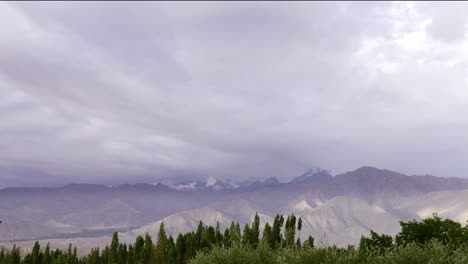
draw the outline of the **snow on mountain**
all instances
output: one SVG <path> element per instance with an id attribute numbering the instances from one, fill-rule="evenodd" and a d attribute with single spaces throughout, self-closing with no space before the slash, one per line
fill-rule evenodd
<path id="1" fill-rule="evenodd" d="M 157 183 L 161 183 L 175 190 L 185 191 L 198 189 L 197 188 L 199 182 L 196 180 L 188 179 L 190 180 L 177 180 L 167 179 Z"/>
<path id="2" fill-rule="evenodd" d="M 165 181 L 159 184 L 123 184 L 111 188 L 101 185 L 74 184 L 58 188 L 9 188 L 0 190 L 0 212 L 3 222 L 0 226 L 0 236 L 3 240 L 30 239 L 31 243 L 40 238 L 63 236 L 76 238 L 89 229 L 101 234 L 111 235 L 112 229 L 126 230 L 130 227 L 141 227 L 124 234 L 128 236 L 148 232 L 154 233 L 158 230 L 160 221 L 164 221 L 170 233 L 184 232 L 195 229 L 201 219 L 205 224 L 215 225 L 217 221 L 224 226 L 238 220 L 241 224 L 249 223 L 257 211 L 260 215 L 262 222 L 270 221 L 278 213 L 293 213 L 303 218 L 303 229 L 300 236 L 313 235 L 317 241 L 325 235 L 328 242 L 343 245 L 357 242 L 360 236 L 372 229 L 382 233 L 395 234 L 399 229 L 398 221 L 426 218 L 434 213 L 465 223 L 468 219 L 468 179 L 425 176 L 408 176 L 395 172 L 369 167 L 364 167 L 332 177 L 328 171 L 315 168 L 309 170 L 289 183 L 281 183 L 275 178 L 256 179 L 236 185 L 229 181 L 214 178 Z M 104 239 L 77 239 L 87 246 Z"/>
<path id="3" fill-rule="evenodd" d="M 324 183 L 324 182 L 328 182 L 333 180 L 333 177 L 330 171 L 325 170 L 317 167 L 313 167 L 305 172 L 301 175 L 295 178 L 290 181 L 292 183 L 299 183 L 307 181 L 312 181 Z"/>
<path id="4" fill-rule="evenodd" d="M 211 176 L 209 176 L 206 181 L 206 183 L 205 187 L 208 187 L 213 186 L 217 183 L 217 179 L 215 177 Z"/>
<path id="5" fill-rule="evenodd" d="M 210 176 L 203 180 L 173 181 L 169 180 L 165 180 L 161 182 L 166 185 L 175 190 L 186 191 L 219 191 L 237 188 L 237 185 L 231 183 L 231 181 L 223 181 L 216 178 L 212 176 Z"/>

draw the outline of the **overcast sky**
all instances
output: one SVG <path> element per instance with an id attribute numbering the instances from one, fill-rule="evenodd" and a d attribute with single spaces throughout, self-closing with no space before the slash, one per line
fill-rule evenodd
<path id="1" fill-rule="evenodd" d="M 244 178 L 255 176 L 295 176 L 313 165 L 343 173 L 367 165 L 390 169 L 409 174 L 468 177 L 468 3 L 404 3 L 234 2 L 147 2 L 47 3 L 25 2 L 0 2 L 0 187 L 13 186 L 52 185 L 74 182 L 114 183 L 152 181 L 161 177 L 175 177 L 187 175 Z"/>

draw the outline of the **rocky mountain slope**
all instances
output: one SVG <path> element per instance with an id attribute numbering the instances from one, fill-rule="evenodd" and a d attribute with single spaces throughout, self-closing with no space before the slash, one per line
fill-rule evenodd
<path id="1" fill-rule="evenodd" d="M 125 185 L 111 187 L 81 184 L 69 185 L 59 188 L 11 188 L 0 190 L 0 215 L 3 222 L 0 226 L 0 246 L 24 240 L 25 245 L 36 239 L 52 240 L 59 244 L 72 238 L 90 246 L 97 241 L 106 241 L 106 236 L 115 231 L 121 232 L 124 239 L 133 239 L 136 235 L 147 233 L 156 235 L 160 222 L 164 221 L 169 233 L 185 232 L 196 228 L 200 220 L 207 224 L 215 225 L 217 221 L 224 228 L 233 221 L 248 223 L 257 211 L 263 222 L 270 221 L 278 213 L 293 213 L 304 218 L 304 227 L 300 236 L 312 235 L 323 242 L 344 245 L 357 242 L 360 236 L 368 233 L 370 229 L 394 235 L 399 229 L 398 221 L 423 218 L 435 213 L 464 222 L 468 221 L 468 179 L 445 178 L 430 176 L 408 176 L 396 172 L 369 167 L 362 168 L 334 176 L 326 170 L 312 169 L 286 183 L 282 183 L 274 178 L 255 179 L 249 182 L 235 183 L 214 178 L 189 182 Z M 194 186 L 189 188 L 179 186 Z"/>

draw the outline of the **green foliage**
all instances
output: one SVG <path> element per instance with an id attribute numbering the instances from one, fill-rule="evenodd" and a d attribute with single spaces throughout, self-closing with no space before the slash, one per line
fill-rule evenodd
<path id="1" fill-rule="evenodd" d="M 113 234 L 110 245 L 102 249 L 94 248 L 87 256 L 77 257 L 77 249 L 70 244 L 67 250 L 52 249 L 48 243 L 44 249 L 36 242 L 30 252 L 21 257 L 19 248 L 15 244 L 11 250 L 0 249 L 0 264 L 147 264 L 224 263 L 230 264 L 245 263 L 263 263 L 267 264 L 282 263 L 294 264 L 311 263 L 343 263 L 394 264 L 398 263 L 421 264 L 425 263 L 440 264 L 451 264 L 468 263 L 468 227 L 447 219 L 442 219 L 435 215 L 431 218 L 420 221 L 401 222 L 402 231 L 394 239 L 390 236 L 370 231 L 370 237 L 362 237 L 359 247 L 349 246 L 345 248 L 330 246 L 314 247 L 314 239 L 311 235 L 303 242 L 297 234 L 302 228 L 302 219 L 292 215 L 285 218 L 281 215 L 276 216 L 272 225 L 265 223 L 260 241 L 260 218 L 256 213 L 251 225 L 245 225 L 241 233 L 239 223 L 233 223 L 222 233 L 218 222 L 216 227 L 206 226 L 200 221 L 196 231 L 178 235 L 175 241 L 172 236 L 167 235 L 163 222 L 160 226 L 157 240 L 154 244 L 150 235 L 138 236 L 133 244 L 120 243 L 117 232 Z"/>
<path id="2" fill-rule="evenodd" d="M 439 242 L 430 243 L 422 247 L 416 244 L 412 243 L 405 245 L 397 246 L 391 251 L 385 252 L 381 254 L 371 250 L 363 252 L 353 247 L 349 247 L 345 249 L 334 247 L 317 248 L 303 247 L 288 247 L 275 250 L 271 250 L 268 245 L 262 247 L 263 241 L 257 249 L 253 249 L 249 247 L 233 247 L 228 249 L 220 248 L 215 248 L 210 252 L 200 252 L 190 264 L 226 264 L 254 263 L 277 264 L 305 264 L 312 263 L 335 264 L 356 264 L 360 263 L 373 264 L 425 264 L 429 263 L 434 264 L 457 264 L 468 263 L 468 246 L 462 246 L 454 250 Z"/>
<path id="3" fill-rule="evenodd" d="M 459 223 L 449 219 L 442 219 L 435 213 L 432 218 L 428 218 L 421 221 L 400 222 L 401 228 L 401 232 L 396 237 L 396 243 L 399 245 L 410 243 L 416 243 L 420 245 L 423 245 L 435 240 L 439 241 L 445 245 L 458 245 L 468 239 L 467 226 L 464 227 Z"/>
<path id="4" fill-rule="evenodd" d="M 285 228 L 285 246 L 291 246 L 295 244 L 295 240 L 296 224 L 296 218 L 294 214 L 290 215 L 292 216 L 288 216 L 286 221 Z"/>
<path id="5" fill-rule="evenodd" d="M 121 263 L 119 260 L 119 243 L 118 234 L 116 231 L 113 235 L 113 236 L 110 248 L 110 253 L 108 261 L 109 264 L 117 263 Z"/>
<path id="6" fill-rule="evenodd" d="M 281 232 L 282 227 L 284 223 L 284 219 L 282 215 L 276 215 L 276 216 L 273 223 L 272 232 L 271 236 L 270 247 L 274 249 L 278 248 L 280 246 L 283 239 Z"/>
<path id="7" fill-rule="evenodd" d="M 384 234 L 380 235 L 372 230 L 370 230 L 371 236 L 370 238 L 365 237 L 361 237 L 359 248 L 362 250 L 374 250 L 380 253 L 382 253 L 389 250 L 393 247 L 393 239 L 391 236 L 387 235 Z"/>
<path id="8" fill-rule="evenodd" d="M 272 240 L 273 242 L 272 235 L 272 229 L 269 223 L 266 223 L 263 231 L 262 242 L 263 242 L 267 243 L 271 248 L 272 246 Z"/>

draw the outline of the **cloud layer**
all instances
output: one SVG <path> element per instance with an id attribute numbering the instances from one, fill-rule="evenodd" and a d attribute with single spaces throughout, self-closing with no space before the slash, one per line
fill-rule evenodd
<path id="1" fill-rule="evenodd" d="M 61 184 L 69 182 L 134 182 L 187 175 L 241 178 L 253 176 L 293 176 L 311 166 L 319 166 L 340 172 L 366 164 L 411 173 L 468 177 L 468 49 L 466 3 L 306 3 L 254 3 L 107 2 L 89 3 L 3 3 L 0 10 L 0 186 Z"/>

